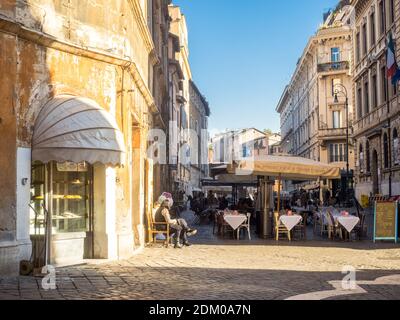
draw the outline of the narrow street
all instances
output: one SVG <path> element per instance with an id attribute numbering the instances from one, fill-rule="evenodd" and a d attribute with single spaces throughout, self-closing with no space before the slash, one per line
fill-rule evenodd
<path id="1" fill-rule="evenodd" d="M 400 299 L 400 253 L 394 244 L 373 244 L 369 241 L 357 243 L 329 242 L 323 241 L 295 242 L 291 244 L 283 240 L 279 242 L 254 239 L 250 242 L 246 240 L 222 240 L 212 235 L 212 225 L 204 225 L 199 228 L 199 233 L 193 241 L 194 246 L 182 249 L 164 248 L 159 245 L 147 248 L 141 253 L 127 260 L 106 263 L 94 262 L 81 266 L 57 269 L 57 289 L 46 291 L 41 288 L 41 278 L 27 277 L 6 278 L 0 279 L 0 299 L 7 299 L 129 299 L 139 300 L 194 299 L 227 300 L 245 299 L 276 299 L 280 300 L 303 294 L 334 289 L 329 282 L 343 280 L 342 267 L 350 265 L 357 269 L 357 282 L 368 282 L 360 285 L 367 293 L 356 293 L 346 296 L 332 296 L 336 299 Z M 372 283 L 378 278 L 395 275 L 399 278 L 391 278 L 390 285 Z M 188 211 L 185 216 L 189 221 L 194 216 Z"/>

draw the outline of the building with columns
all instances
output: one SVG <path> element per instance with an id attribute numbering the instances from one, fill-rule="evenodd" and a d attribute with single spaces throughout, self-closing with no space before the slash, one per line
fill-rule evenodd
<path id="1" fill-rule="evenodd" d="M 398 85 L 392 85 L 390 79 L 387 79 L 386 55 L 387 49 L 387 36 L 391 33 L 396 44 L 396 58 L 399 59 L 399 50 L 398 41 L 400 35 L 399 30 L 400 4 L 398 0 L 354 0 L 350 2 L 355 8 L 354 50 L 353 67 L 353 86 L 354 94 L 353 99 L 355 106 L 354 137 L 356 145 L 356 193 L 359 198 L 363 195 L 380 195 L 387 196 L 400 194 L 400 163 L 399 134 L 400 126 Z"/>
<path id="2" fill-rule="evenodd" d="M 354 113 L 352 99 L 352 77 L 351 72 L 352 48 L 351 7 L 344 2 L 340 2 L 338 6 L 327 15 L 324 22 L 314 36 L 310 38 L 299 60 L 290 82 L 284 91 L 276 109 L 281 118 L 281 134 L 282 138 L 281 147 L 283 153 L 299 156 L 326 163 L 333 163 L 342 167 L 345 172 L 347 161 L 347 137 L 346 132 L 348 127 L 350 137 Z M 324 181 L 333 192 L 342 187 L 340 180 Z M 354 157 L 353 144 L 349 138 L 349 161 L 350 169 L 354 169 Z M 348 109 L 346 108 L 345 97 L 346 91 L 349 102 Z"/>

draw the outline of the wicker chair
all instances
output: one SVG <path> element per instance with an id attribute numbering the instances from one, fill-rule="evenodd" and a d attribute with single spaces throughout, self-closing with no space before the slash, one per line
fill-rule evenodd
<path id="1" fill-rule="evenodd" d="M 288 240 L 291 241 L 291 234 L 289 230 L 286 227 L 280 220 L 279 214 L 280 213 L 276 212 L 274 214 L 274 225 L 275 223 L 274 229 L 275 233 L 276 241 L 279 241 L 279 236 L 280 234 L 284 234 L 287 235 Z"/>

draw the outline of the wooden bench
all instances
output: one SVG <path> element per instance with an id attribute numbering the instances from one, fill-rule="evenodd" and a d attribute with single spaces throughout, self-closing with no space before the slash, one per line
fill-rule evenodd
<path id="1" fill-rule="evenodd" d="M 170 227 L 168 223 L 164 222 L 155 222 L 155 214 L 157 210 L 158 209 L 154 209 L 150 212 L 152 213 L 148 212 L 147 216 L 148 224 L 148 230 L 149 242 L 155 244 L 157 241 L 156 236 L 159 235 L 164 235 L 166 238 L 166 240 L 163 240 L 166 247 L 169 247 L 170 241 Z M 166 230 L 156 230 L 159 229 L 156 227 L 161 227 L 164 226 Z M 159 228 L 160 229 L 165 229 L 163 228 Z"/>

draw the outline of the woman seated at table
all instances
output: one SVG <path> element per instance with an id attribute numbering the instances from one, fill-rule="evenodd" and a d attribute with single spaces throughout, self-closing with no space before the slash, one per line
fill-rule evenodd
<path id="1" fill-rule="evenodd" d="M 173 205 L 173 201 L 172 196 L 168 193 L 164 193 L 160 197 L 158 202 L 160 206 L 157 210 L 155 216 L 155 223 L 168 223 L 172 233 L 175 237 L 174 238 L 174 242 L 175 248 L 181 248 L 184 246 L 191 246 L 188 240 L 188 236 L 192 236 L 197 234 L 197 230 L 190 228 L 187 223 L 185 219 L 172 219 L 170 214 L 170 210 Z"/>
<path id="2" fill-rule="evenodd" d="M 293 213 L 293 212 L 290 206 L 287 206 L 279 212 L 279 214 L 280 216 L 285 215 L 292 215 Z"/>

